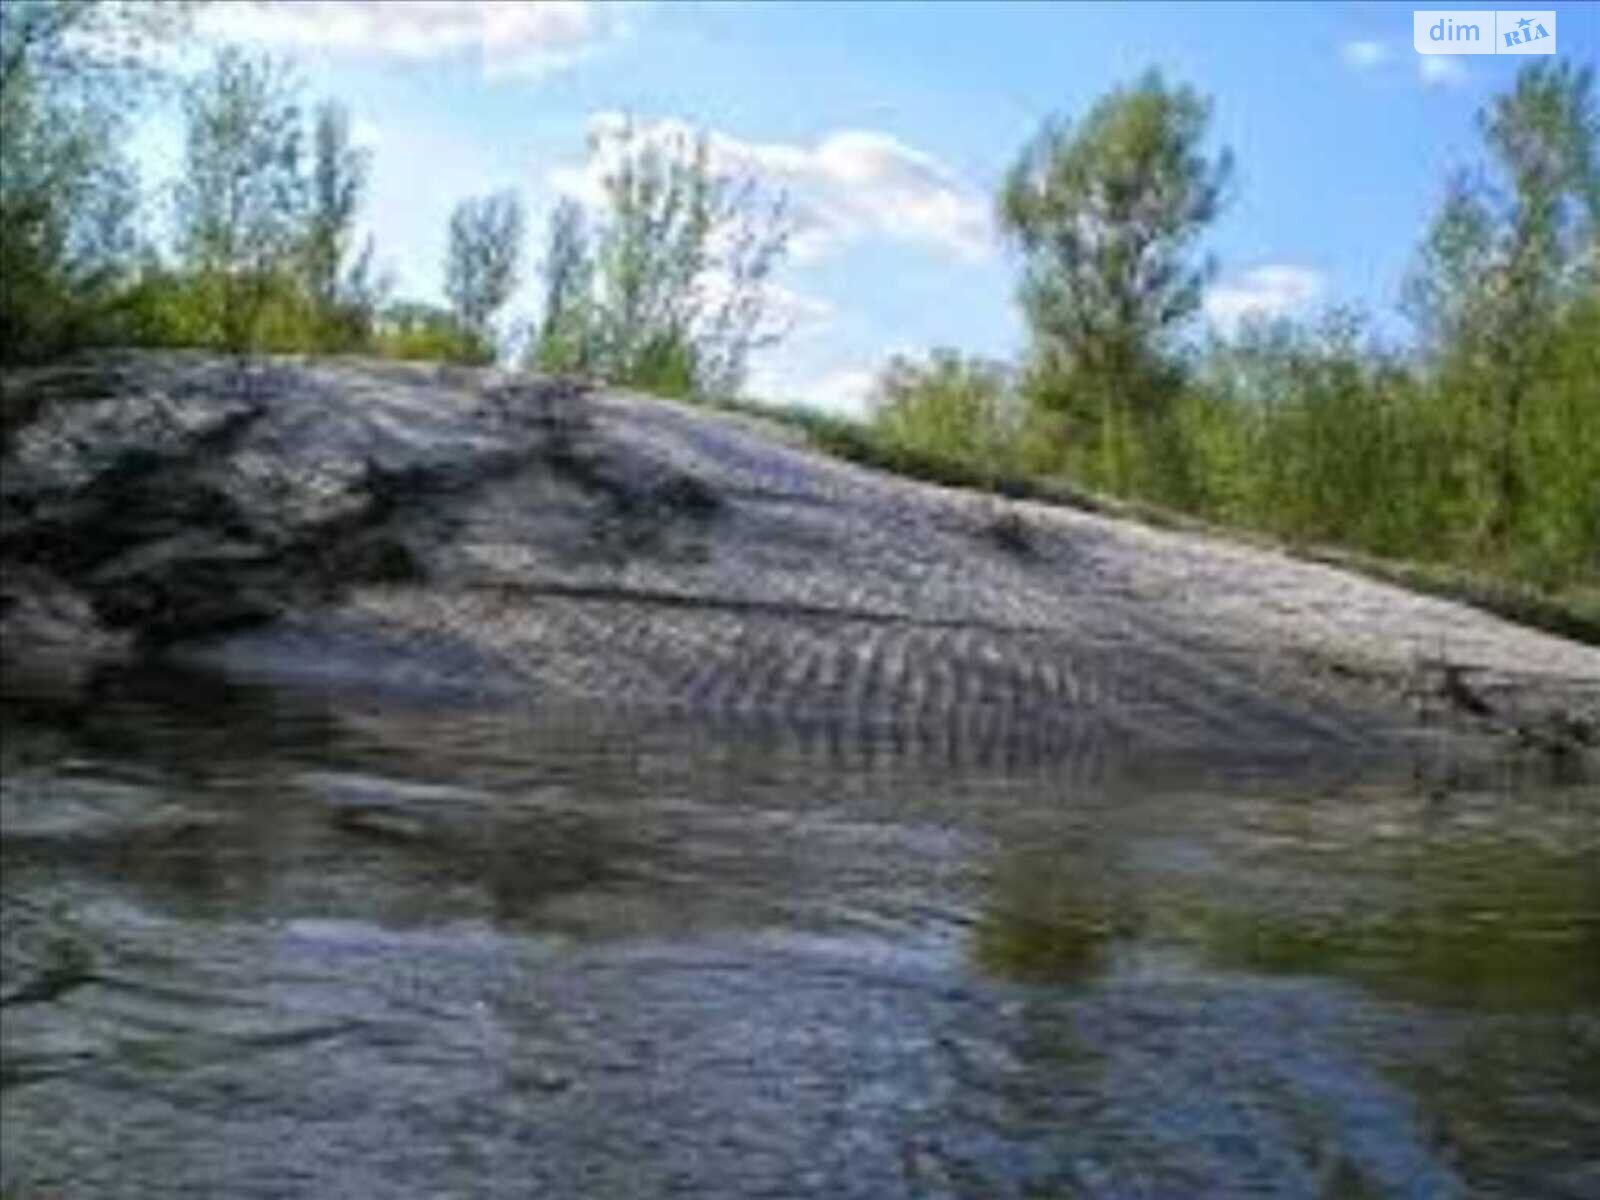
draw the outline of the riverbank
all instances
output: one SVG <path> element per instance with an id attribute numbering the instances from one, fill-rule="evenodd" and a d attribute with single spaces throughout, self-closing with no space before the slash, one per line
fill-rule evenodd
<path id="1" fill-rule="evenodd" d="M 1550 589 L 1491 572 L 1444 563 L 1381 557 L 1338 545 L 1282 538 L 1248 526 L 1223 524 L 1153 503 L 1094 492 L 1059 477 L 1015 475 L 985 469 L 974 461 L 925 454 L 897 444 L 869 425 L 803 407 L 772 406 L 742 401 L 717 404 L 718 410 L 749 417 L 803 436 L 811 447 L 835 457 L 911 479 L 1127 519 L 1161 528 L 1217 537 L 1351 571 L 1414 591 L 1466 604 L 1511 621 L 1591 645 L 1600 645 L 1600 581 Z"/>
<path id="2" fill-rule="evenodd" d="M 31 413 L 7 436 L 0 530 L 6 597 L 0 642 L 12 657 L 51 642 L 338 684 L 445 690 L 494 703 L 556 698 L 890 728 L 960 729 L 993 742 L 1101 735 L 1152 748 L 1351 749 L 1451 726 L 1581 754 L 1600 721 L 1600 651 L 1478 610 L 1237 539 L 1030 499 L 1009 499 L 906 479 L 829 456 L 771 422 L 617 391 L 471 369 L 364 361 L 275 359 L 248 367 L 202 354 L 114 354 L 8 376 L 7 410 Z"/>

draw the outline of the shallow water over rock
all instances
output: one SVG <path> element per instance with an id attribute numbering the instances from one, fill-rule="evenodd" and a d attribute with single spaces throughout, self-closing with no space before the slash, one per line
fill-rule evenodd
<path id="1" fill-rule="evenodd" d="M 1460 763 L 1303 762 L 1295 767 L 1128 755 L 1101 734 L 1019 742 L 752 720 L 708 726 L 570 707 L 503 712 L 358 700 L 126 668 L 55 689 L 8 678 L 3 713 L 0 1174 L 5 1196 L 236 1196 L 1595 1196 L 1600 1186 L 1600 795 L 1586 774 Z"/>

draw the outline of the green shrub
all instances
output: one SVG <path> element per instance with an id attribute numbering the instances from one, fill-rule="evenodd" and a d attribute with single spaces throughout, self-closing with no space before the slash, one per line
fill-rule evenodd
<path id="1" fill-rule="evenodd" d="M 450 311 L 427 305 L 405 302 L 388 307 L 380 317 L 368 347 L 370 353 L 390 359 L 440 361 L 466 365 L 486 365 L 495 361 L 496 349 L 484 336 L 466 327 Z"/>
<path id="2" fill-rule="evenodd" d="M 909 459 L 947 463 L 950 469 L 972 470 L 991 481 L 1017 470 L 1016 404 L 1008 372 L 1001 364 L 939 348 L 922 362 L 896 356 L 879 376 L 872 399 L 872 431 L 878 442 Z"/>

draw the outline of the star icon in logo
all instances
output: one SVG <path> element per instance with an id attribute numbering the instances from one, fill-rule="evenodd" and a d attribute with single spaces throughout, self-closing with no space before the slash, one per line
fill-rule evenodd
<path id="1" fill-rule="evenodd" d="M 1524 17 L 1518 21 L 1519 28 L 1525 28 L 1532 23 L 1531 19 Z"/>

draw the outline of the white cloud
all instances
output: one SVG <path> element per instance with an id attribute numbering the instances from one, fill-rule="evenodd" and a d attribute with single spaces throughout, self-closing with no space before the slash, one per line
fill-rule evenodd
<path id="1" fill-rule="evenodd" d="M 1419 76 L 1425 87 L 1448 87 L 1460 84 L 1468 79 L 1467 67 L 1455 57 L 1442 55 L 1421 55 L 1419 59 Z"/>
<path id="2" fill-rule="evenodd" d="M 858 417 L 867 415 L 869 397 L 877 377 L 876 371 L 870 367 L 858 365 L 841 365 L 824 369 L 818 373 L 804 374 L 779 364 L 764 364 L 753 367 L 746 392 L 764 403 L 795 404 L 835 414 Z"/>
<path id="3" fill-rule="evenodd" d="M 1310 268 L 1287 264 L 1272 264 L 1251 269 L 1209 289 L 1204 299 L 1204 312 L 1211 322 L 1223 331 L 1231 333 L 1246 319 L 1269 319 L 1289 315 L 1302 309 L 1323 293 L 1326 282 L 1320 273 Z"/>
<path id="4" fill-rule="evenodd" d="M 837 308 L 829 299 L 792 289 L 769 279 L 762 283 L 760 289 L 762 317 L 762 328 L 781 330 L 787 335 L 815 333 L 830 324 L 837 315 Z M 715 310 L 731 297 L 734 285 L 725 271 L 711 269 L 697 281 L 697 291 L 709 309 Z"/>
<path id="5" fill-rule="evenodd" d="M 201 9 L 195 21 L 201 33 L 215 39 L 248 43 L 285 51 L 323 51 L 350 56 L 383 57 L 415 62 L 475 56 L 485 77 L 538 77 L 569 66 L 603 43 L 627 33 L 628 6 L 579 0 L 361 0 L 232 0 Z"/>
<path id="6" fill-rule="evenodd" d="M 1345 64 L 1357 70 L 1369 70 L 1379 65 L 1388 58 L 1388 49 L 1382 42 L 1367 40 L 1354 40 L 1343 43 L 1340 49 L 1341 57 Z"/>
<path id="7" fill-rule="evenodd" d="M 817 260 L 853 241 L 875 236 L 929 245 L 967 263 L 990 257 L 995 242 L 986 197 L 934 157 L 879 131 L 843 130 L 829 134 L 813 145 L 745 141 L 712 131 L 709 137 L 712 170 L 752 175 L 786 194 L 795 228 L 790 254 L 800 263 Z M 619 113 L 597 113 L 589 120 L 590 151 L 586 164 L 553 169 L 546 178 L 553 188 L 597 208 L 603 203 L 602 179 L 616 166 L 628 120 Z M 687 123 L 667 119 L 632 123 L 635 139 L 656 143 L 695 136 Z"/>
<path id="8" fill-rule="evenodd" d="M 773 322 L 792 331 L 813 331 L 832 322 L 837 314 L 837 308 L 832 302 L 822 297 L 797 291 L 776 283 L 768 282 L 763 285 L 763 309 Z"/>
<path id="9" fill-rule="evenodd" d="M 797 390 L 797 398 L 813 407 L 826 411 L 840 412 L 865 415 L 868 405 L 868 399 L 877 379 L 877 371 L 862 367 L 842 367 L 805 382 Z"/>
<path id="10" fill-rule="evenodd" d="M 359 115 L 352 121 L 350 131 L 350 140 L 353 146 L 362 149 L 375 151 L 382 145 L 383 137 L 380 127 L 372 119 Z"/>

